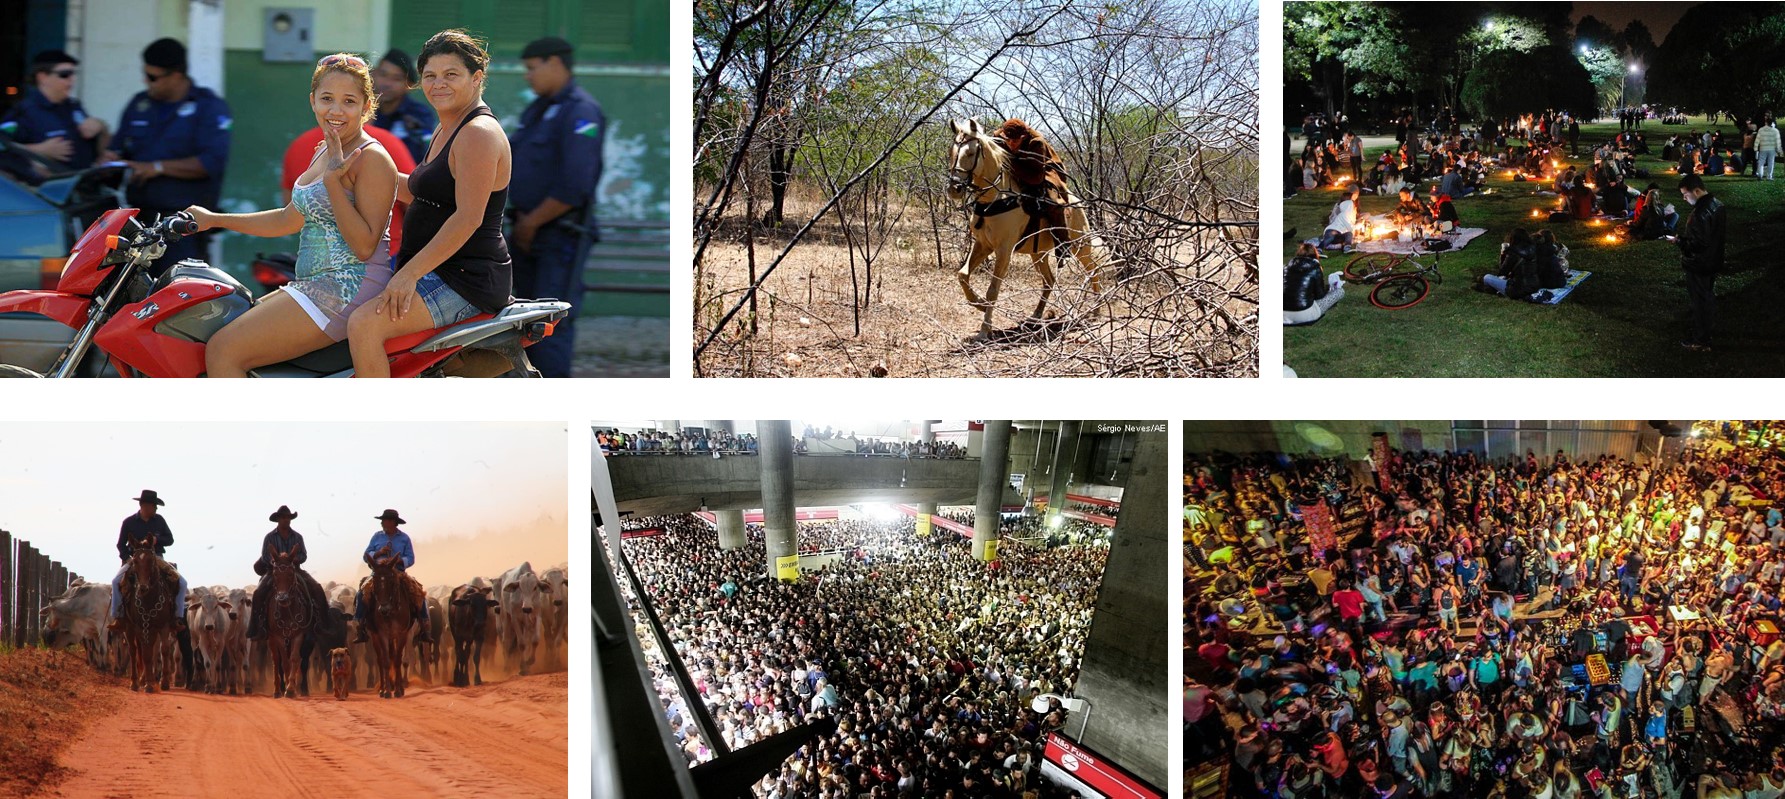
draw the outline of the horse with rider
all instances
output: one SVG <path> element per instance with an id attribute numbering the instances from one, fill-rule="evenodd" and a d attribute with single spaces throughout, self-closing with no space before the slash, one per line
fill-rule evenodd
<path id="1" fill-rule="evenodd" d="M 970 210 L 972 249 L 956 277 L 970 306 L 984 313 L 978 339 L 991 339 L 995 332 L 991 316 L 1013 255 L 1028 255 L 1044 283 L 1036 308 L 1024 327 L 1044 327 L 1052 323 L 1046 307 L 1055 285 L 1055 276 L 1046 256 L 1051 253 L 1069 256 L 1086 269 L 1093 300 L 1100 300 L 1102 293 L 1099 271 L 1104 265 L 1097 237 L 1091 233 L 1081 201 L 1068 190 L 1064 165 L 1050 142 L 1022 120 L 1011 118 L 995 129 L 984 129 L 977 120 L 956 120 L 950 123 L 955 136 L 950 152 L 947 187 L 951 197 Z M 993 259 L 991 280 L 983 298 L 971 287 L 971 274 L 988 257 Z"/>
<path id="2" fill-rule="evenodd" d="M 328 605 L 324 589 L 302 567 L 308 556 L 303 536 L 290 524 L 299 515 L 284 504 L 268 517 L 277 526 L 264 536 L 259 557 L 252 567 L 260 579 L 252 598 L 247 639 L 255 641 L 266 639 L 274 673 L 274 698 L 308 695 L 305 648 L 313 634 L 325 622 Z"/>
<path id="3" fill-rule="evenodd" d="M 113 579 L 108 632 L 123 634 L 128 652 L 133 690 L 168 690 L 174 674 L 166 665 L 176 633 L 182 626 L 187 590 L 186 580 L 162 557 L 174 541 L 171 529 L 158 510 L 166 504 L 154 490 L 143 490 L 135 500 L 139 510 L 123 521 L 116 544 L 122 566 Z"/>
<path id="4" fill-rule="evenodd" d="M 377 518 L 382 528 L 372 536 L 362 558 L 372 569 L 372 575 L 362 581 L 355 603 L 355 617 L 359 623 L 359 632 L 353 643 L 370 642 L 377 664 L 380 697 L 403 697 L 407 683 L 407 664 L 405 653 L 413 630 L 415 643 L 433 643 L 433 639 L 424 587 L 406 572 L 416 563 L 412 540 L 399 526 L 407 523 L 395 509 L 387 509 Z"/>

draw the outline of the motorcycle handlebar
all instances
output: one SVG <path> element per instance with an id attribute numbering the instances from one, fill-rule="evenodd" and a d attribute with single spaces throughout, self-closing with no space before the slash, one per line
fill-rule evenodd
<path id="1" fill-rule="evenodd" d="M 162 225 L 166 233 L 171 234 L 173 239 L 181 238 L 194 235 L 198 232 L 198 225 L 192 216 L 185 212 L 180 212 L 165 220 Z"/>

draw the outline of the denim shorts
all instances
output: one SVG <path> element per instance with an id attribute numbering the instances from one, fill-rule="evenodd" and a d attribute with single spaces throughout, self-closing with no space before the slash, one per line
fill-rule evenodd
<path id="1" fill-rule="evenodd" d="M 436 274 L 430 273 L 417 281 L 416 290 L 427 307 L 434 328 L 447 327 L 479 314 L 481 311 L 451 288 Z"/>

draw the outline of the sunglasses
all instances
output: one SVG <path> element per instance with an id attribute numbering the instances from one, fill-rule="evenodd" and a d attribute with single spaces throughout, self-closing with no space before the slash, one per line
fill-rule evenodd
<path id="1" fill-rule="evenodd" d="M 50 73 L 51 74 L 58 78 L 65 79 L 70 79 L 76 75 L 76 70 L 69 69 L 67 70 L 57 70 Z"/>
<path id="2" fill-rule="evenodd" d="M 145 82 L 153 84 L 167 77 L 173 73 L 169 72 L 157 74 L 144 70 L 143 75 Z"/>
<path id="3" fill-rule="evenodd" d="M 340 63 L 344 63 L 361 68 L 366 68 L 367 64 L 364 60 L 357 56 L 346 54 L 334 54 L 325 57 L 318 62 L 320 66 L 328 66 Z"/>

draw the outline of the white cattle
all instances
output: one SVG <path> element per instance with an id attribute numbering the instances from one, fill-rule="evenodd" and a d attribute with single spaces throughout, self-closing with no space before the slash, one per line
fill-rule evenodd
<path id="1" fill-rule="evenodd" d="M 247 630 L 254 612 L 252 605 L 252 589 L 230 589 L 226 595 L 231 609 L 228 615 L 232 623 L 224 641 L 224 657 L 229 671 L 225 681 L 229 692 L 234 695 L 239 690 L 244 694 L 253 693 L 249 674 Z"/>
<path id="2" fill-rule="evenodd" d="M 188 627 L 194 652 L 202 658 L 205 671 L 205 688 L 208 693 L 221 693 L 224 688 L 224 673 L 223 668 L 228 638 L 236 622 L 231 617 L 234 606 L 228 599 L 228 589 L 219 586 L 214 589 L 202 589 L 191 592 L 188 602 Z"/>
<path id="3" fill-rule="evenodd" d="M 541 635 L 548 652 L 562 652 L 567 640 L 568 619 L 567 590 L 567 568 L 555 567 L 546 571 L 541 578 L 546 584 L 548 588 L 547 610 L 542 618 Z"/>
<path id="4" fill-rule="evenodd" d="M 548 614 L 550 607 L 551 587 L 539 578 L 527 561 L 505 573 L 498 579 L 497 595 L 500 606 L 502 648 L 511 663 L 518 661 L 518 673 L 523 676 L 528 674 L 536 657 L 539 640 L 541 617 Z"/>
<path id="5" fill-rule="evenodd" d="M 41 610 L 44 646 L 51 648 L 60 648 L 78 643 L 84 647 L 90 664 L 104 669 L 108 647 L 105 627 L 111 599 L 111 586 L 107 583 L 83 583 L 71 587 Z"/>

